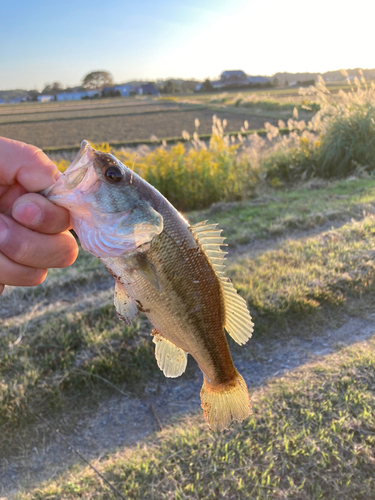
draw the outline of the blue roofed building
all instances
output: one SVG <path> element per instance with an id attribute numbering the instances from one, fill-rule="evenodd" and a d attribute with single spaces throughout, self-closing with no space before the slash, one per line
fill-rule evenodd
<path id="1" fill-rule="evenodd" d="M 139 86 L 138 93 L 140 95 L 154 95 L 158 96 L 160 95 L 154 84 L 150 83 L 146 84 L 143 84 Z"/>
<path id="2" fill-rule="evenodd" d="M 77 91 L 69 92 L 63 92 L 56 94 L 56 100 L 59 101 L 71 101 L 80 100 L 84 98 L 91 98 L 98 94 L 101 94 L 99 90 L 94 89 L 94 90 Z"/>
<path id="3" fill-rule="evenodd" d="M 240 85 L 242 84 L 246 84 L 247 82 L 247 78 L 248 78 L 245 72 L 241 70 L 226 70 L 228 71 L 223 71 L 220 76 L 220 80 L 224 83 L 224 82 L 234 84 L 236 83 Z"/>

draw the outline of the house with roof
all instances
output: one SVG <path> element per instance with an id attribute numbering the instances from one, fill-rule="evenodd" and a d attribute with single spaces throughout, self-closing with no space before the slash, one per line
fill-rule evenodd
<path id="1" fill-rule="evenodd" d="M 126 97 L 128 97 L 132 91 L 135 92 L 135 91 L 133 88 L 133 86 L 126 84 L 122 84 L 124 85 L 115 85 L 112 89 L 116 92 L 120 92 L 121 96 Z"/>
<path id="2" fill-rule="evenodd" d="M 128 97 L 132 95 L 136 95 L 138 93 L 139 87 L 137 86 L 132 85 L 128 84 L 121 84 L 119 85 L 107 86 L 102 89 L 102 96 L 113 96 L 118 95 L 124 97 Z"/>
<path id="3" fill-rule="evenodd" d="M 138 91 L 138 95 L 154 95 L 158 96 L 160 95 L 158 90 L 156 89 L 155 85 L 151 83 L 146 83 L 148 84 L 143 84 L 139 86 Z"/>
<path id="4" fill-rule="evenodd" d="M 244 71 L 240 70 L 234 70 L 232 71 L 225 71 L 221 73 L 220 77 L 220 81 L 222 85 L 222 88 L 229 87 L 237 87 L 243 86 L 265 84 L 270 82 L 270 79 L 260 76 L 248 76 Z"/>
<path id="5" fill-rule="evenodd" d="M 223 71 L 220 76 L 220 80 L 223 84 L 227 86 L 230 85 L 245 85 L 249 82 L 247 81 L 248 77 L 244 71 L 240 70 L 226 70 L 228 71 Z"/>
<path id="6" fill-rule="evenodd" d="M 247 77 L 248 83 L 253 84 L 265 84 L 270 83 L 270 79 L 260 76 L 255 76 L 251 77 Z"/>
<path id="7" fill-rule="evenodd" d="M 37 97 L 37 101 L 40 102 L 44 103 L 45 102 L 50 102 L 55 100 L 55 96 L 53 95 L 38 95 Z"/>
<path id="8" fill-rule="evenodd" d="M 267 84 L 270 84 L 270 79 L 260 76 L 248 76 L 244 71 L 240 70 L 228 70 L 221 73 L 219 80 L 213 80 L 210 82 L 214 90 L 220 90 L 240 88 L 247 88 L 255 86 L 259 86 Z M 203 83 L 199 83 L 195 88 L 195 92 L 201 91 L 203 87 Z"/>
<path id="9" fill-rule="evenodd" d="M 95 89 L 93 90 L 76 91 L 68 92 L 63 92 L 56 94 L 56 100 L 59 101 L 71 101 L 80 100 L 84 98 L 92 98 L 96 95 L 99 94 L 100 96 L 100 91 L 99 91 Z"/>

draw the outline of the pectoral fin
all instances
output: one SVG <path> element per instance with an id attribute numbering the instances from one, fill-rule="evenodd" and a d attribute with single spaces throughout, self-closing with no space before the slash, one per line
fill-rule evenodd
<path id="1" fill-rule="evenodd" d="M 118 281 L 116 281 L 115 285 L 114 302 L 118 316 L 126 325 L 130 326 L 134 318 L 138 312 L 138 308 L 136 302 L 128 294 L 123 284 Z"/>
<path id="2" fill-rule="evenodd" d="M 155 354 L 158 366 L 163 372 L 166 377 L 174 378 L 179 376 L 185 371 L 187 363 L 187 353 L 162 336 L 155 328 L 152 332 L 153 337 L 153 341 L 155 344 Z"/>
<path id="3" fill-rule="evenodd" d="M 157 273 L 157 272 L 154 266 L 145 256 L 141 254 L 137 254 L 136 259 L 136 265 L 135 270 L 146 280 L 152 285 L 160 292 L 161 291 L 161 287 Z"/>

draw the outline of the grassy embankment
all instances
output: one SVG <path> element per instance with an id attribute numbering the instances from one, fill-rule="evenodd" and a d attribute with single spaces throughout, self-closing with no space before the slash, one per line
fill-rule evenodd
<path id="1" fill-rule="evenodd" d="M 200 416 L 190 417 L 169 427 L 151 440 L 130 453 L 119 451 L 94 463 L 127 499 L 139 499 L 248 499 L 252 500 L 286 498 L 301 499 L 348 498 L 368 500 L 375 495 L 374 465 L 375 425 L 375 356 L 374 352 L 375 344 L 373 340 L 343 350 L 326 358 L 321 362 L 298 369 L 279 380 L 271 382 L 263 389 L 253 394 L 253 413 L 249 420 L 220 434 L 209 431 Z M 71 472 L 32 491 L 18 496 L 19 500 L 95 498 L 116 499 L 115 495 L 86 467 L 75 467 Z"/>
<path id="2" fill-rule="evenodd" d="M 117 320 L 112 303 L 111 279 L 98 260 L 85 253 L 81 253 L 77 263 L 69 270 L 52 270 L 44 284 L 36 289 L 12 290 L 5 304 L 25 304 L 23 315 L 18 309 L 2 322 L 0 377 L 0 424 L 9 430 L 30 420 L 27 404 L 41 412 L 63 408 L 67 401 L 78 400 L 101 387 L 108 388 L 98 376 L 129 390 L 137 389 L 153 377 L 162 377 L 157 368 L 153 355 L 153 346 L 149 334 L 151 328 L 143 316 L 129 328 Z M 261 207 L 251 202 L 215 213 L 210 218 L 225 227 L 233 226 L 233 220 L 241 220 L 239 232 L 233 231 L 228 233 L 228 244 L 234 246 L 243 240 L 243 234 L 250 241 L 266 238 L 273 234 L 275 224 L 287 237 L 289 229 L 294 229 L 297 221 L 300 228 L 318 227 L 322 222 L 342 220 L 343 216 L 360 218 L 341 227 L 301 240 L 285 241 L 278 247 L 252 258 L 245 255 L 229 259 L 228 272 L 240 292 L 247 300 L 251 311 L 256 320 L 256 335 L 274 335 L 284 321 L 300 324 L 308 314 L 308 328 L 300 327 L 300 334 L 322 321 L 324 307 L 332 307 L 338 310 L 345 303 L 347 312 L 349 298 L 367 297 L 372 290 L 375 273 L 373 261 L 373 238 L 375 223 L 371 215 L 375 210 L 375 183 L 358 180 L 335 183 L 328 187 L 313 191 L 305 190 L 283 193 L 274 192 L 271 200 Z M 95 304 L 89 301 L 76 305 L 77 297 L 83 298 L 91 293 L 97 296 Z M 39 304 L 40 309 L 33 314 L 32 308 Z M 309 206 L 307 201 L 312 196 L 315 201 Z M 193 218 L 202 218 L 194 212 Z"/>
<path id="3" fill-rule="evenodd" d="M 373 378 L 374 359 L 371 342 L 338 353 L 320 365 L 300 370 L 254 395 L 254 416 L 250 421 L 219 436 L 202 427 L 200 417 L 166 431 L 157 443 L 124 458 L 121 454 L 111 456 L 100 466 L 114 483 L 130 498 L 281 498 L 334 498 L 338 496 L 367 499 L 375 495 L 371 469 L 374 461 Z M 282 325 L 287 322 L 289 335 L 317 334 L 328 317 L 339 323 L 343 313 L 354 315 L 366 314 L 372 306 L 375 272 L 373 247 L 374 221 L 374 180 L 358 180 L 335 182 L 319 190 L 272 191 L 263 197 L 211 209 L 211 217 L 228 229 L 228 242 L 232 247 L 276 234 L 288 236 L 290 230 L 316 227 L 325 222 L 347 222 L 334 229 L 282 242 L 276 247 L 254 256 L 243 254 L 229 260 L 228 271 L 240 293 L 246 298 L 256 321 L 256 334 L 271 337 L 284 332 Z M 25 310 L 38 303 L 43 311 L 39 314 L 11 315 L 2 326 L 0 404 L 3 434 L 10 445 L 13 436 L 31 419 L 27 405 L 42 413 L 66 409 L 66 402 L 82 402 L 95 391 L 97 399 L 105 396 L 100 390 L 106 380 L 128 390 L 137 379 L 137 389 L 158 374 L 148 333 L 149 327 L 143 318 L 131 328 L 126 328 L 115 319 L 104 271 L 94 259 L 82 255 L 76 271 L 54 271 L 44 286 L 35 291 L 10 293 L 9 309 L 24 292 L 29 302 Z M 155 185 L 170 174 L 170 184 L 182 189 L 188 179 L 197 175 L 197 183 L 206 182 L 220 188 L 245 172 L 250 176 L 243 184 L 248 188 L 268 178 L 282 182 L 309 177 L 313 170 L 326 177 L 371 170 L 372 143 L 365 140 L 372 131 L 371 110 L 365 106 L 373 97 L 371 88 L 341 104 L 324 103 L 313 126 L 314 138 L 310 137 L 303 126 L 287 140 L 280 140 L 274 129 L 269 128 L 270 141 L 279 141 L 254 165 L 233 151 L 236 169 L 228 159 L 232 147 L 228 142 L 216 149 L 214 142 L 207 151 L 198 141 L 191 153 L 174 151 L 171 162 L 157 162 L 165 153 L 162 149 L 141 161 L 139 167 L 145 177 L 151 176 Z M 42 487 L 31 494 L 31 498 L 111 497 L 87 470 L 79 469 L 62 480 Z M 103 297 L 108 303 L 100 309 L 88 306 L 74 310 L 73 303 L 81 287 L 86 291 L 93 286 L 93 275 L 103 286 Z M 337 146 L 340 133 L 356 129 L 355 141 L 348 135 L 347 156 L 340 157 L 340 147 L 333 147 L 328 170 L 323 155 L 325 144 Z M 55 304 L 52 296 L 61 280 L 72 301 L 65 306 Z M 250 192 L 231 189 L 226 200 L 246 198 Z M 182 167 L 198 165 L 206 153 L 206 166 L 197 172 Z M 220 160 L 214 176 L 207 166 L 214 160 Z M 284 163 L 275 161 L 281 153 L 288 159 Z M 287 176 L 282 176 L 285 163 Z M 201 217 L 195 212 L 192 219 Z"/>

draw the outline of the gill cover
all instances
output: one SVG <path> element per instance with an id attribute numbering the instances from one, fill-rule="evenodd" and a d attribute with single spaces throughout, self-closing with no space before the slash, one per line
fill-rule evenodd
<path id="1" fill-rule="evenodd" d="M 146 200 L 142 198 L 132 182 L 133 173 L 112 155 L 98 152 L 91 147 L 87 141 L 83 141 L 79 152 L 76 158 L 55 184 L 43 192 L 49 200 L 68 209 L 71 216 L 71 224 L 79 237 L 82 247 L 95 256 L 102 258 L 117 257 L 135 250 L 142 245 L 148 243 L 163 230 L 163 218 Z M 114 172 L 119 175 L 114 176 Z"/>

